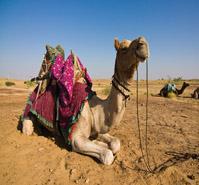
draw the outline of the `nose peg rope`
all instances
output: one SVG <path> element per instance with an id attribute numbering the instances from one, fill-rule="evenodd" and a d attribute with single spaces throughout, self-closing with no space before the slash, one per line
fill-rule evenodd
<path id="1" fill-rule="evenodd" d="M 146 160 L 145 158 L 143 148 L 141 136 L 141 132 L 139 116 L 139 111 L 138 102 L 139 104 L 138 95 L 138 88 L 139 90 L 138 84 L 139 86 L 138 79 L 139 81 L 138 75 L 139 77 L 138 72 L 138 68 L 137 66 L 137 71 L 136 88 L 136 101 L 137 111 L 137 115 L 138 131 L 140 144 L 140 148 L 143 160 L 148 172 L 153 173 L 153 171 L 150 166 L 149 162 L 148 147 L 147 136 L 148 138 L 147 134 L 148 130 L 148 59 L 146 62 L 146 89 L 147 93 L 146 98 L 146 110 L 145 115 L 146 113 L 145 131 L 145 144 Z"/>

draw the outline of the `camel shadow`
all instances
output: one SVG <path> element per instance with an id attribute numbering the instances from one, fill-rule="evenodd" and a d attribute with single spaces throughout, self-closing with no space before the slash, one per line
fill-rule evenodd
<path id="1" fill-rule="evenodd" d="M 190 159 L 195 160 L 199 160 L 199 154 L 195 153 L 191 153 L 185 152 L 186 153 L 180 152 L 172 151 L 169 151 L 165 152 L 166 155 L 173 156 L 167 159 L 167 160 L 163 162 L 158 165 L 157 165 L 152 169 L 151 169 L 150 173 L 155 174 L 160 173 L 164 171 L 170 167 L 178 164 L 188 160 Z M 133 169 L 138 171 L 140 172 L 144 172 L 146 173 L 150 172 L 146 170 L 138 167 L 135 168 L 137 169 Z"/>
<path id="2" fill-rule="evenodd" d="M 65 141 L 63 136 L 61 135 L 59 135 L 48 130 L 42 125 L 37 121 L 34 121 L 34 132 L 37 136 L 41 136 L 45 137 L 50 140 L 54 142 L 56 145 L 62 149 L 65 149 L 70 152 L 72 151 L 72 147 L 67 145 Z M 17 129 L 18 130 L 22 133 L 22 123 L 21 118 L 18 120 Z M 96 162 L 96 163 L 101 164 L 100 160 L 96 159 L 95 157 L 89 156 L 90 157 Z M 82 154 L 81 155 L 87 156 L 88 158 L 88 155 Z"/>
<path id="3" fill-rule="evenodd" d="M 36 135 L 46 137 L 46 138 L 51 140 L 52 141 L 59 147 L 63 149 L 65 149 L 69 151 L 71 151 L 72 150 L 70 146 L 67 145 L 65 141 L 63 136 L 58 134 L 54 132 L 52 132 L 47 129 L 37 121 L 34 120 L 33 122 L 34 126 L 34 132 Z M 17 129 L 17 130 L 21 131 L 22 134 L 22 127 L 23 129 L 21 118 L 18 120 Z"/>
<path id="4" fill-rule="evenodd" d="M 54 142 L 56 145 L 62 149 L 65 149 L 70 152 L 72 151 L 72 147 L 67 145 L 63 136 L 54 132 L 52 132 L 47 129 L 42 125 L 39 123 L 40 122 L 35 120 L 33 121 L 34 127 L 34 132 L 37 136 L 41 136 L 45 137 L 50 140 Z M 17 131 L 18 129 L 22 134 L 22 127 L 23 129 L 22 123 L 21 116 L 18 121 L 17 127 Z M 97 158 L 90 156 L 89 157 L 90 157 L 96 162 L 96 163 L 101 164 L 100 160 L 97 159 Z M 88 156 L 88 155 L 82 154 L 80 155 L 83 155 L 88 157 Z M 93 139 L 95 138 L 91 138 L 89 139 Z"/>
<path id="5" fill-rule="evenodd" d="M 192 99 L 194 99 L 190 96 L 180 96 L 181 98 Z"/>
<path id="6" fill-rule="evenodd" d="M 155 167 L 153 171 L 155 172 L 153 173 L 156 173 L 164 171 L 168 168 L 172 166 L 183 162 L 190 159 L 195 160 L 199 160 L 199 154 L 195 153 L 179 152 L 172 151 L 169 151 L 165 152 L 166 155 L 173 156 L 171 157 L 164 162 Z"/>

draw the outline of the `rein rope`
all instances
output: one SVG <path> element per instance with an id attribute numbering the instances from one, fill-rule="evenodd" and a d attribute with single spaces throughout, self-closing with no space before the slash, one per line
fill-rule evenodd
<path id="1" fill-rule="evenodd" d="M 139 84 L 138 80 L 139 80 L 138 68 L 137 66 L 137 71 L 136 88 L 136 100 L 137 116 L 138 132 L 139 136 L 139 140 L 140 148 L 143 160 L 148 172 L 150 173 L 154 173 L 154 171 L 155 170 L 151 169 L 149 162 L 148 145 L 148 134 L 147 136 L 148 130 L 148 99 L 149 95 L 148 80 L 148 59 L 146 62 L 146 105 L 145 120 L 146 118 L 145 127 L 145 147 L 146 157 L 145 159 L 144 152 L 144 148 L 142 143 L 141 132 L 140 124 L 139 113 L 139 99 L 138 101 L 139 94 L 138 92 L 139 88 Z M 126 100 L 129 99 L 130 95 L 129 94 L 130 90 L 122 84 L 120 82 L 115 76 L 116 75 L 113 75 L 112 84 L 116 90 L 117 89 L 124 97 L 125 105 L 126 107 Z M 122 90 L 118 87 L 120 87 L 124 90 Z M 126 90 L 126 94 L 125 92 Z"/>
<path id="2" fill-rule="evenodd" d="M 143 159 L 148 172 L 153 173 L 153 171 L 150 166 L 149 162 L 148 147 L 148 143 L 147 138 L 148 138 L 147 134 L 148 130 L 148 92 L 149 94 L 148 89 L 148 59 L 146 62 L 146 89 L 147 93 L 146 100 L 146 109 L 145 116 L 146 114 L 145 131 L 145 145 L 146 159 L 145 159 L 143 146 L 142 143 L 141 132 L 139 116 L 139 110 L 138 103 L 139 105 L 138 94 L 139 96 L 138 89 L 139 89 L 138 84 L 139 86 L 138 79 L 138 75 L 139 77 L 138 71 L 138 67 L 137 70 L 136 89 L 136 99 L 137 115 L 138 131 L 140 144 L 140 148 L 142 156 Z"/>

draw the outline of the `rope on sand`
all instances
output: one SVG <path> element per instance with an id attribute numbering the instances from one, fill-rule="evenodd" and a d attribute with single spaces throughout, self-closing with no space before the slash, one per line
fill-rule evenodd
<path id="1" fill-rule="evenodd" d="M 147 138 L 148 138 L 147 134 L 148 130 L 148 61 L 146 61 L 146 88 L 147 92 L 146 103 L 146 112 L 145 116 L 146 114 L 145 130 L 145 145 L 146 159 L 145 159 L 143 147 L 142 142 L 141 135 L 141 131 L 139 117 L 139 111 L 138 102 L 139 104 L 138 95 L 139 97 L 138 91 L 139 87 L 137 86 L 139 85 L 138 80 L 139 80 L 138 77 L 139 76 L 138 73 L 138 67 L 137 70 L 136 89 L 136 98 L 137 114 L 138 131 L 139 136 L 140 148 L 142 155 L 142 157 L 143 159 L 148 172 L 153 173 L 153 171 L 150 166 L 149 162 L 148 147 L 148 143 Z"/>

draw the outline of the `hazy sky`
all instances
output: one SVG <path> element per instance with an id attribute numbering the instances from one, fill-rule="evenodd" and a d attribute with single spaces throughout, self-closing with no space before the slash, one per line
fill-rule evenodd
<path id="1" fill-rule="evenodd" d="M 67 56 L 72 48 L 87 68 L 92 78 L 110 78 L 113 74 L 115 55 L 115 50 L 113 46 L 113 39 L 117 36 L 120 40 L 125 39 L 133 39 L 141 35 L 145 36 L 149 42 L 151 57 L 149 61 L 149 71 L 150 79 L 166 78 L 170 77 L 199 78 L 199 0 L 193 0 L 113 0 L 65 0 L 61 1 L 43 0 L 0 0 L 0 77 L 23 79 L 31 78 L 37 74 L 45 51 L 45 45 L 48 44 L 55 46 L 60 43 L 64 48 Z M 141 78 L 144 78 L 145 67 L 143 64 L 140 68 Z"/>

